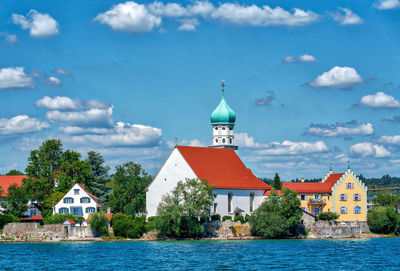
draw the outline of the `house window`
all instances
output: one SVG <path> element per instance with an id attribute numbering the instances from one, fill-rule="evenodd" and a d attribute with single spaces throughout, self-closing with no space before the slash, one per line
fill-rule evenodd
<path id="1" fill-rule="evenodd" d="M 93 207 L 87 207 L 86 209 L 86 213 L 95 213 L 95 208 Z"/>
<path id="2" fill-rule="evenodd" d="M 339 196 L 339 200 L 342 201 L 347 201 L 347 194 L 340 194 Z"/>
<path id="3" fill-rule="evenodd" d="M 232 144 L 232 138 L 230 138 L 229 141 L 230 144 Z"/>
<path id="4" fill-rule="evenodd" d="M 313 207 L 313 214 L 317 216 L 318 216 L 321 211 L 322 213 L 322 207 Z"/>
<path id="5" fill-rule="evenodd" d="M 250 209 L 249 207 L 251 213 L 252 211 L 253 213 L 254 207 L 254 193 L 250 193 Z"/>
<path id="6" fill-rule="evenodd" d="M 231 213 L 232 211 L 232 197 L 233 197 L 232 193 L 228 193 L 228 213 Z"/>
<path id="7" fill-rule="evenodd" d="M 70 207 L 70 213 L 76 216 L 83 216 L 83 211 L 82 207 Z"/>
<path id="8" fill-rule="evenodd" d="M 69 213 L 68 208 L 59 208 L 59 212 L 60 214 Z"/>
<path id="9" fill-rule="evenodd" d="M 74 195 L 79 195 L 79 189 L 74 189 Z"/>
<path id="10" fill-rule="evenodd" d="M 217 213 L 217 205 L 219 204 L 215 203 L 214 202 L 213 208 L 213 212 L 216 213 Z"/>
<path id="11" fill-rule="evenodd" d="M 302 210 L 308 212 L 309 212 L 309 211 L 308 207 L 301 207 Z"/>
<path id="12" fill-rule="evenodd" d="M 31 206 L 29 209 L 30 216 L 37 215 L 37 208 L 35 206 Z"/>
<path id="13" fill-rule="evenodd" d="M 347 214 L 348 210 L 347 211 L 347 207 L 343 207 L 345 206 L 342 207 L 341 206 L 339 210 L 340 214 Z"/>
<path id="14" fill-rule="evenodd" d="M 216 137 L 215 142 L 218 143 L 218 139 Z"/>
<path id="15" fill-rule="evenodd" d="M 306 201 L 308 198 L 307 194 L 300 194 L 300 200 L 302 201 Z"/>
<path id="16" fill-rule="evenodd" d="M 361 195 L 356 193 L 357 194 L 353 194 L 353 200 L 356 201 L 361 201 Z"/>
<path id="17" fill-rule="evenodd" d="M 229 126 L 229 130 L 233 130 L 233 127 L 231 126 Z"/>
<path id="18" fill-rule="evenodd" d="M 80 200 L 80 203 L 90 203 L 90 198 L 86 197 L 82 197 Z"/>
<path id="19" fill-rule="evenodd" d="M 354 183 L 346 183 L 346 189 L 354 189 Z"/>
<path id="20" fill-rule="evenodd" d="M 314 194 L 314 200 L 321 200 L 322 197 L 321 194 Z"/>
<path id="21" fill-rule="evenodd" d="M 225 137 L 224 139 L 223 137 L 222 142 L 225 143 L 226 139 L 225 141 Z"/>
<path id="22" fill-rule="evenodd" d="M 74 203 L 74 199 L 70 197 L 66 197 L 68 198 L 64 198 L 63 202 L 66 203 Z"/>
<path id="23" fill-rule="evenodd" d="M 353 209 L 353 213 L 356 214 L 360 214 L 361 212 L 361 207 L 359 206 L 355 206 Z"/>
<path id="24" fill-rule="evenodd" d="M 218 130 L 218 127 L 215 127 L 215 130 Z"/>
<path id="25" fill-rule="evenodd" d="M 225 130 L 225 127 L 222 127 L 222 130 Z"/>

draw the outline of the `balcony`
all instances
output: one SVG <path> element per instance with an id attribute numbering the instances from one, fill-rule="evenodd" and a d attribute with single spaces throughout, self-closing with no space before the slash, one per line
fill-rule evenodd
<path id="1" fill-rule="evenodd" d="M 321 199 L 310 199 L 308 202 L 309 205 L 326 205 L 326 202 Z"/>

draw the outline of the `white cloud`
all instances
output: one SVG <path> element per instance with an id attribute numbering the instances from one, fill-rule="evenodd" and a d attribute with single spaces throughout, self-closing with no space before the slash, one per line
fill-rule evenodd
<path id="1" fill-rule="evenodd" d="M 108 127 L 113 124 L 112 106 L 106 109 L 93 108 L 85 111 L 62 111 L 56 110 L 46 112 L 46 118 L 54 123 L 61 124 L 69 126 Z"/>
<path id="2" fill-rule="evenodd" d="M 148 4 L 148 9 L 151 14 L 162 17 L 180 17 L 184 16 L 189 15 L 188 11 L 182 5 L 175 3 L 171 3 L 165 4 L 161 2 L 154 2 L 149 5 Z"/>
<path id="3" fill-rule="evenodd" d="M 366 135 L 371 135 L 374 133 L 374 129 L 372 124 L 370 123 L 366 123 L 356 127 L 347 127 L 342 124 L 338 124 L 327 127 L 322 127 L 310 125 L 312 126 L 307 130 L 306 134 L 311 135 L 322 137 L 338 137 L 343 136 Z"/>
<path id="4" fill-rule="evenodd" d="M 400 102 L 397 100 L 392 96 L 388 95 L 383 92 L 378 92 L 375 94 L 367 95 L 362 97 L 360 101 L 360 104 L 374 108 L 399 108 L 400 106 Z"/>
<path id="5" fill-rule="evenodd" d="M 390 145 L 399 145 L 400 143 L 400 135 L 396 135 L 392 136 L 381 136 L 378 140 L 380 143 Z"/>
<path id="6" fill-rule="evenodd" d="M 320 16 L 311 11 L 306 11 L 296 8 L 294 8 L 292 13 L 280 7 L 271 8 L 267 5 L 260 7 L 256 5 L 247 6 L 231 3 L 222 4 L 212 12 L 211 17 L 223 21 L 221 22 L 236 24 L 240 25 L 261 26 L 283 25 L 292 26 L 297 26 L 306 25 L 316 21 Z"/>
<path id="7" fill-rule="evenodd" d="M 61 133 L 72 135 L 87 134 L 105 134 L 112 133 L 112 130 L 108 128 L 90 128 L 75 126 L 63 126 L 58 129 Z"/>
<path id="8" fill-rule="evenodd" d="M 162 134 L 162 130 L 154 127 L 137 124 L 133 124 L 118 122 L 113 128 L 112 133 L 102 134 L 88 134 L 76 136 L 71 136 L 68 141 L 78 144 L 84 144 L 82 145 L 93 143 L 97 145 L 105 146 L 122 147 L 127 146 L 131 147 L 142 146 L 155 146 L 159 144 L 161 139 Z"/>
<path id="9" fill-rule="evenodd" d="M 13 68 L 9 67 L 11 68 L 4 68 L 0 69 L 0 89 L 22 88 L 33 88 L 34 86 L 33 79 L 32 77 L 25 74 L 24 69 L 23 67 L 17 67 Z"/>
<path id="10" fill-rule="evenodd" d="M 369 142 L 361 142 L 363 143 L 358 143 L 353 145 L 349 147 L 349 153 L 354 156 L 367 157 L 383 158 L 386 157 L 390 156 L 392 154 L 387 150 L 386 150 L 384 146 L 380 145 L 373 144 Z"/>
<path id="11" fill-rule="evenodd" d="M 206 145 L 201 142 L 201 141 L 197 139 L 189 140 L 183 139 L 185 140 L 179 140 L 177 143 L 177 145 L 184 146 L 202 147 L 206 147 Z M 176 144 L 176 141 L 174 141 L 170 140 L 166 142 L 166 145 L 169 147 L 167 148 L 173 149 Z"/>
<path id="12" fill-rule="evenodd" d="M 57 21 L 52 18 L 49 14 L 42 13 L 36 12 L 38 11 L 31 9 L 27 14 L 27 16 L 16 14 L 12 14 L 12 19 L 13 23 L 19 25 L 24 29 L 29 29 L 31 36 L 38 37 L 47 37 L 52 36 L 58 33 L 58 25 Z"/>
<path id="13" fill-rule="evenodd" d="M 265 147 L 268 145 L 264 143 L 257 143 L 254 138 L 254 137 L 248 135 L 248 133 L 238 133 L 236 134 L 235 135 L 235 142 L 239 147 L 246 148 L 258 148 Z"/>
<path id="14" fill-rule="evenodd" d="M 400 1 L 398 0 L 378 0 L 378 1 L 374 3 L 374 7 L 378 9 L 383 10 L 395 9 L 400 8 Z"/>
<path id="15" fill-rule="evenodd" d="M 36 132 L 45 129 L 50 128 L 50 126 L 47 122 L 41 121 L 35 118 L 31 118 L 26 115 L 19 115 L 10 119 L 2 118 L 0 120 L 0 134 L 14 134 L 25 133 Z"/>
<path id="16" fill-rule="evenodd" d="M 52 71 L 56 74 L 68 76 L 72 76 L 72 73 L 69 71 L 68 70 L 57 67 L 58 68 L 56 68 Z"/>
<path id="17" fill-rule="evenodd" d="M 313 81 L 308 84 L 314 88 L 327 88 L 329 87 L 341 89 L 349 89 L 363 82 L 362 78 L 360 76 L 354 68 L 345 66 L 343 67 L 335 66 L 330 70 L 320 75 Z"/>
<path id="18" fill-rule="evenodd" d="M 180 31 L 192 31 L 196 30 L 196 27 L 199 23 L 197 19 L 184 19 L 179 21 L 183 24 L 181 24 L 178 29 Z"/>
<path id="19" fill-rule="evenodd" d="M 196 1 L 194 5 L 189 5 L 187 8 L 188 13 L 192 15 L 199 15 L 205 17 L 209 16 L 215 9 L 214 5 L 211 3 L 207 1 Z"/>
<path id="20" fill-rule="evenodd" d="M 302 55 L 297 57 L 288 56 L 283 59 L 283 62 L 285 63 L 294 62 L 292 63 L 307 62 L 316 62 L 316 58 L 314 56 L 307 54 Z"/>
<path id="21" fill-rule="evenodd" d="M 17 36 L 18 35 L 13 34 L 9 34 L 7 35 L 6 36 L 6 41 L 10 43 L 16 43 L 18 41 Z"/>
<path id="22" fill-rule="evenodd" d="M 161 24 L 161 17 L 151 14 L 146 6 L 132 1 L 128 1 L 126 2 L 115 5 L 110 9 L 103 13 L 98 14 L 95 19 L 101 23 L 109 25 L 113 30 L 122 31 L 126 31 L 132 33 L 136 33 L 149 32 Z"/>
<path id="23" fill-rule="evenodd" d="M 53 98 L 46 96 L 41 99 L 36 101 L 35 105 L 38 107 L 43 107 L 49 110 L 70 111 L 82 111 L 92 109 L 107 109 L 113 106 L 107 103 L 102 102 L 97 100 L 91 100 L 87 101 L 79 99 L 72 99 L 68 97 L 64 96 L 57 96 Z"/>
<path id="24" fill-rule="evenodd" d="M 346 8 L 343 8 L 339 7 L 338 9 L 342 11 L 344 13 L 339 12 L 331 13 L 333 19 L 341 25 L 348 25 L 361 24 L 364 22 L 363 21 L 357 14 L 353 13 L 350 9 Z"/>
<path id="25" fill-rule="evenodd" d="M 53 76 L 49 76 L 44 79 L 44 83 L 49 86 L 53 86 L 58 87 L 56 86 L 61 86 L 61 81 L 57 78 Z"/>

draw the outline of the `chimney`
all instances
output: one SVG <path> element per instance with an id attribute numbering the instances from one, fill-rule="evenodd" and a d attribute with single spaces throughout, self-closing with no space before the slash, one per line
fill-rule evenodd
<path id="1" fill-rule="evenodd" d="M 304 178 L 301 178 L 301 183 L 304 183 Z"/>
<path id="2" fill-rule="evenodd" d="M 110 214 L 111 212 L 111 208 L 109 207 L 107 207 L 107 214 Z"/>

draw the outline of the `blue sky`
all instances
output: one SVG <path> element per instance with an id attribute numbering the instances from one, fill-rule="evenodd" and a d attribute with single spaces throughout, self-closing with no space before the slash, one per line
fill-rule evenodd
<path id="1" fill-rule="evenodd" d="M 200 1 L 165 2 L 149 1 L 6 1 L 0 2 L 0 152 L 0 174 L 14 168 L 24 170 L 30 151 L 49 138 L 61 138 L 66 148 L 77 150 L 83 154 L 90 150 L 100 151 L 111 167 L 129 160 L 140 161 L 150 173 L 155 174 L 178 138 L 178 144 L 204 146 L 210 144 L 212 134 L 209 116 L 220 100 L 220 80 L 226 80 L 226 99 L 237 115 L 235 131 L 240 157 L 259 177 L 272 177 L 276 171 L 286 180 L 304 177 L 323 177 L 332 162 L 334 171 L 345 171 L 349 160 L 353 170 L 368 177 L 400 174 L 400 75 L 400 0 L 370 1 L 238 1 L 232 2 Z"/>

